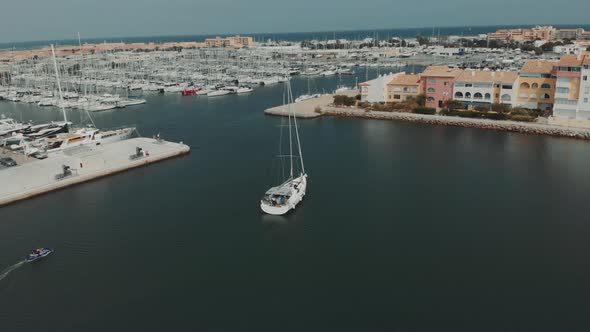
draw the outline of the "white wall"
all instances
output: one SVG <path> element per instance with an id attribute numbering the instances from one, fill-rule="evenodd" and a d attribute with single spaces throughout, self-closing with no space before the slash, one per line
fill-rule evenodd
<path id="1" fill-rule="evenodd" d="M 582 77 L 580 85 L 580 94 L 577 107 L 578 112 L 577 117 L 586 119 L 590 119 L 590 70 L 590 65 L 586 65 L 588 68 L 583 67 L 582 72 Z M 585 76 L 588 80 L 583 80 Z"/>
<path id="2" fill-rule="evenodd" d="M 368 88 L 368 94 L 362 96 L 362 101 L 375 102 L 383 102 L 386 100 L 387 90 L 387 84 L 397 75 L 404 74 L 403 72 L 401 73 L 383 75 L 373 80 L 366 82 L 370 84 Z"/>

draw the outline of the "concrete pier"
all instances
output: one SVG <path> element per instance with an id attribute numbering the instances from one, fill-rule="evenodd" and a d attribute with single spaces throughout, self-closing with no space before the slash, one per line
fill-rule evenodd
<path id="1" fill-rule="evenodd" d="M 135 138 L 100 146 L 83 146 L 72 148 L 43 160 L 36 160 L 32 159 L 21 165 L 0 170 L 0 206 L 70 186 L 138 167 L 186 154 L 190 152 L 190 147 L 183 144 L 161 141 L 149 138 Z M 71 174 L 62 178 L 64 165 L 70 167 Z M 138 147 L 142 149 L 143 155 L 136 158 L 130 158 L 135 154 Z"/>
<path id="2" fill-rule="evenodd" d="M 359 92 L 356 90 L 346 90 L 335 94 L 331 94 L 291 104 L 291 109 L 297 118 L 313 118 L 320 117 L 327 110 L 331 109 L 331 105 L 333 102 L 334 95 L 341 95 L 354 96 Z M 264 110 L 265 114 L 270 115 L 287 116 L 289 112 L 289 105 L 282 105 Z M 315 112 L 316 108 L 320 108 L 320 112 Z"/>

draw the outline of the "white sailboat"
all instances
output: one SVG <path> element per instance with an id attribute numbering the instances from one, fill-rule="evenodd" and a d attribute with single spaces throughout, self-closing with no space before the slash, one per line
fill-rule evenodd
<path id="1" fill-rule="evenodd" d="M 265 213 L 273 215 L 283 215 L 295 208 L 303 199 L 306 193 L 307 185 L 307 175 L 305 171 L 302 153 L 296 118 L 291 107 L 293 100 L 290 82 L 286 81 L 286 102 L 288 109 L 288 117 L 289 155 L 279 155 L 278 157 L 282 159 L 287 158 L 290 162 L 290 167 L 289 176 L 282 181 L 280 185 L 270 188 L 264 195 L 260 202 L 261 208 Z M 281 138 L 280 142 L 282 143 L 282 139 L 283 125 L 281 128 Z M 295 141 L 292 137 L 295 136 Z"/>

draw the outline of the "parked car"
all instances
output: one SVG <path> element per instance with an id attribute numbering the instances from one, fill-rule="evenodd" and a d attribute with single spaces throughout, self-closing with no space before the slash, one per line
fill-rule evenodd
<path id="1" fill-rule="evenodd" d="M 17 166 L 17 164 L 15 160 L 11 158 L 7 157 L 5 158 L 0 158 L 0 165 L 7 167 L 10 167 Z"/>

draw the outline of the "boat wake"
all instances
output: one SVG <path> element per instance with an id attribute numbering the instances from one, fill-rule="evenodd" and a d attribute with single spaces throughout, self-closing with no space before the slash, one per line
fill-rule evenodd
<path id="1" fill-rule="evenodd" d="M 21 261 L 21 262 L 15 264 L 11 266 L 0 272 L 0 281 L 1 281 L 9 275 L 10 273 L 26 263 L 25 261 Z"/>

